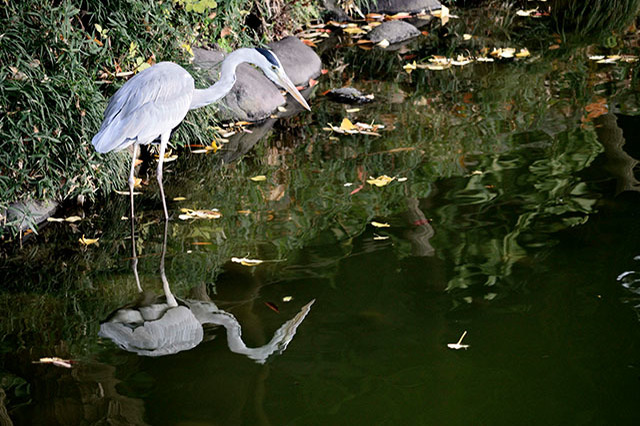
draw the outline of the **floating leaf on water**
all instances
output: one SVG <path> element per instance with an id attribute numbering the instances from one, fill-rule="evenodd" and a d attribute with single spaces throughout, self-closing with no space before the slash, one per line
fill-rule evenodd
<path id="1" fill-rule="evenodd" d="M 386 39 L 384 39 L 377 43 L 376 44 L 376 45 L 382 48 L 385 48 L 389 46 L 390 44 L 388 40 Z"/>
<path id="2" fill-rule="evenodd" d="M 185 197 L 180 196 L 179 197 L 175 197 L 174 196 L 173 201 L 184 201 L 188 199 Z"/>
<path id="3" fill-rule="evenodd" d="M 408 180 L 408 178 L 406 177 L 400 177 L 402 178 L 398 178 L 397 181 L 400 182 L 404 182 Z"/>
<path id="4" fill-rule="evenodd" d="M 515 48 L 494 48 L 492 52 L 491 53 L 492 56 L 497 57 L 509 59 L 514 57 L 516 51 Z"/>
<path id="5" fill-rule="evenodd" d="M 98 243 L 99 239 L 99 238 L 92 239 L 90 238 L 86 238 L 84 234 L 83 234 L 81 238 L 79 240 L 80 244 L 84 246 L 87 246 Z"/>
<path id="6" fill-rule="evenodd" d="M 47 222 L 63 222 L 66 220 L 63 218 L 59 218 L 49 217 L 45 220 L 47 220 Z"/>
<path id="7" fill-rule="evenodd" d="M 346 182 L 348 183 L 344 183 L 343 186 L 345 187 L 349 187 L 353 185 L 353 183 L 351 182 Z"/>
<path id="8" fill-rule="evenodd" d="M 284 296 L 282 299 L 283 302 L 287 303 L 292 301 L 293 299 L 293 297 L 291 296 Z"/>
<path id="9" fill-rule="evenodd" d="M 394 180 L 395 180 L 395 177 L 390 177 L 386 175 L 382 175 L 376 178 L 370 177 L 370 179 L 366 180 L 366 182 L 372 185 L 374 185 L 378 187 L 386 186 L 387 185 Z"/>
<path id="10" fill-rule="evenodd" d="M 252 213 L 251 210 L 238 210 L 237 213 L 239 214 L 248 215 Z"/>
<path id="11" fill-rule="evenodd" d="M 267 179 L 265 175 L 256 175 L 258 176 L 251 177 L 250 180 L 255 182 L 259 182 L 266 181 Z"/>
<path id="12" fill-rule="evenodd" d="M 411 74 L 412 71 L 417 69 L 417 66 L 416 61 L 411 62 L 413 63 L 408 63 L 403 66 L 403 69 L 409 74 Z"/>
<path id="13" fill-rule="evenodd" d="M 372 220 L 371 225 L 375 227 L 382 228 L 390 227 L 391 225 L 387 223 L 383 223 L 375 221 L 373 221 Z"/>
<path id="14" fill-rule="evenodd" d="M 279 112 L 286 112 L 287 110 L 286 108 L 282 106 L 278 106 L 277 108 Z"/>
<path id="15" fill-rule="evenodd" d="M 277 313 L 280 313 L 279 309 L 275 303 L 269 302 L 264 302 L 265 305 L 270 309 Z"/>
<path id="16" fill-rule="evenodd" d="M 462 340 L 463 340 L 467 333 L 467 331 L 464 331 L 464 332 L 460 338 L 457 343 L 450 343 L 446 345 L 451 349 L 459 350 L 460 349 L 465 349 L 469 348 L 469 345 L 465 345 L 461 344 Z"/>
<path id="17" fill-rule="evenodd" d="M 350 109 L 346 109 L 347 114 L 348 113 L 353 113 L 358 112 L 362 109 L 358 108 L 348 108 Z"/>
<path id="18" fill-rule="evenodd" d="M 124 191 L 114 190 L 115 193 L 121 195 L 130 195 L 129 191 L 128 190 Z M 134 197 L 135 195 L 139 195 L 142 193 L 140 192 L 134 191 L 133 193 Z"/>
<path id="19" fill-rule="evenodd" d="M 451 60 L 451 64 L 455 66 L 464 66 L 469 64 L 473 62 L 472 58 L 461 56 L 463 55 L 458 55 L 455 60 Z"/>
<path id="20" fill-rule="evenodd" d="M 342 123 L 341 121 L 340 129 L 346 131 L 355 130 L 359 129 L 347 118 L 343 118 Z"/>
<path id="21" fill-rule="evenodd" d="M 73 223 L 82 220 L 82 218 L 78 216 L 71 216 L 64 219 L 66 222 Z"/>
<path id="22" fill-rule="evenodd" d="M 249 259 L 245 257 L 243 258 L 233 257 L 232 256 L 231 261 L 235 263 L 240 263 L 241 265 L 248 266 L 256 266 L 264 262 L 263 260 L 255 259 Z"/>
<path id="23" fill-rule="evenodd" d="M 533 14 L 537 12 L 538 10 L 536 7 L 535 9 L 523 10 L 517 10 L 516 13 L 517 16 L 525 17 L 529 17 Z"/>
<path id="24" fill-rule="evenodd" d="M 530 57 L 530 53 L 527 48 L 522 48 L 514 55 L 518 58 Z"/>
<path id="25" fill-rule="evenodd" d="M 386 240 L 390 238 L 389 236 L 383 236 L 376 234 L 374 234 L 373 240 L 379 241 L 380 240 Z"/>
<path id="26" fill-rule="evenodd" d="M 183 220 L 196 219 L 216 219 L 221 217 L 222 215 L 217 209 L 207 210 L 194 210 L 186 208 L 181 208 L 180 210 L 183 214 L 179 215 L 179 219 Z"/>
<path id="27" fill-rule="evenodd" d="M 473 37 L 472 36 L 471 34 L 463 34 L 463 40 L 469 40 Z"/>
<path id="28" fill-rule="evenodd" d="M 41 358 L 37 361 L 34 361 L 34 363 L 49 364 L 51 364 L 55 366 L 66 368 L 72 368 L 72 362 L 74 361 L 64 359 L 57 357 L 43 357 L 45 358 Z"/>

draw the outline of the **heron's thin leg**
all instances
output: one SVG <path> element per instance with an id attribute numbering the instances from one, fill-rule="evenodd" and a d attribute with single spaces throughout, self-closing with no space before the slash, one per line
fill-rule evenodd
<path id="1" fill-rule="evenodd" d="M 164 157 L 167 144 L 170 136 L 170 132 L 161 135 L 161 139 L 157 169 L 157 178 L 160 190 L 163 206 L 165 221 L 168 221 L 169 218 L 168 213 L 163 186 L 163 181 L 162 174 Z"/>
<path id="2" fill-rule="evenodd" d="M 166 277 L 165 270 L 165 258 L 167 245 L 168 225 L 168 220 L 165 220 L 164 235 L 162 250 L 161 255 L 160 268 L 161 278 L 163 285 L 163 291 L 164 291 L 168 306 L 173 307 L 178 307 L 177 301 L 171 292 L 168 281 Z"/>
<path id="3" fill-rule="evenodd" d="M 130 194 L 130 211 L 131 231 L 132 253 L 132 268 L 139 293 L 143 291 L 141 286 L 137 269 L 138 260 L 135 239 L 135 231 L 134 208 L 134 195 L 133 195 L 135 183 L 135 166 L 139 147 L 137 143 L 133 145 L 133 150 L 131 168 L 128 182 Z"/>

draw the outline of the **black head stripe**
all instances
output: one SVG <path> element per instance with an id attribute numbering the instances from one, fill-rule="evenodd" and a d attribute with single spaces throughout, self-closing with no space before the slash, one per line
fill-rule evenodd
<path id="1" fill-rule="evenodd" d="M 277 59 L 276 58 L 272 52 L 266 49 L 262 48 L 255 48 L 258 52 L 264 56 L 272 65 L 276 66 L 280 66 Z"/>

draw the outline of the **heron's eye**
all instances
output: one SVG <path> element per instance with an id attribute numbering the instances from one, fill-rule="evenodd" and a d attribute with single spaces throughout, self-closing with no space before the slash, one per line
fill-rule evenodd
<path id="1" fill-rule="evenodd" d="M 277 67 L 275 66 L 273 66 L 271 67 L 273 71 L 276 71 L 277 69 Z"/>

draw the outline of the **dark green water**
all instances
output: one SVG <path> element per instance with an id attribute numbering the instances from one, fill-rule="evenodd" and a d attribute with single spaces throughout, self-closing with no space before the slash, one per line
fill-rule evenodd
<path id="1" fill-rule="evenodd" d="M 166 273 L 173 292 L 180 300 L 209 299 L 237 318 L 248 347 L 262 346 L 309 301 L 316 300 L 284 349 L 261 364 L 228 348 L 225 329 L 205 327 L 204 340 L 192 349 L 161 357 L 138 356 L 97 335 L 101 324 L 112 311 L 137 299 L 137 290 L 130 264 L 126 197 L 112 195 L 102 207 L 81 212 L 83 220 L 73 225 L 53 223 L 19 249 L 9 250 L 1 264 L 0 321 L 0 384 L 9 418 L 16 424 L 319 425 L 392 425 L 637 424 L 640 420 L 640 298 L 637 281 L 640 267 L 640 198 L 636 181 L 640 121 L 634 84 L 620 77 L 634 71 L 617 66 L 604 81 L 600 71 L 583 56 L 574 64 L 557 58 L 473 66 L 445 74 L 403 74 L 396 55 L 358 59 L 359 51 L 346 51 L 345 58 L 362 76 L 352 84 L 379 100 L 354 113 L 317 95 L 312 112 L 283 120 L 240 161 L 220 168 L 216 155 L 184 155 L 168 169 L 167 198 L 183 196 L 188 200 L 169 203 L 174 216 L 168 227 Z M 164 229 L 153 178 L 137 200 L 138 268 L 143 289 L 162 295 L 159 268 Z M 381 137 L 331 135 L 321 129 L 329 122 L 337 125 L 345 115 L 359 121 L 387 124 Z M 180 208 L 220 208 L 221 219 L 188 222 L 177 219 Z M 610 112 L 585 123 L 585 107 L 599 96 L 606 97 Z M 383 174 L 408 178 L 379 189 L 365 183 L 359 192 L 351 194 L 366 178 Z M 45 355 L 74 360 L 72 369 L 32 363 Z M 251 268 L 230 262 L 231 257 L 247 257 L 269 261 Z M 101 238 L 98 246 L 81 247 L 77 241 L 83 235 Z M 449 349 L 465 331 L 466 351 Z M 322 84 L 318 94 L 344 78 L 336 74 Z M 387 222 L 391 227 L 374 229 L 370 221 Z M 248 177 L 264 174 L 266 182 L 251 182 Z"/>

